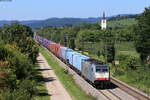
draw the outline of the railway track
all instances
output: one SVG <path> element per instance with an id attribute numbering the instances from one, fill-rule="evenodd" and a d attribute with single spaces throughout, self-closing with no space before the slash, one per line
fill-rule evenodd
<path id="1" fill-rule="evenodd" d="M 102 94 L 109 100 L 150 100 L 150 97 L 146 94 L 137 89 L 132 87 L 125 83 L 112 77 L 111 78 L 111 86 L 110 84 L 107 88 L 99 89 L 97 90 Z"/>
<path id="2" fill-rule="evenodd" d="M 103 94 L 108 100 L 121 100 L 121 98 L 116 95 L 112 92 L 108 90 L 99 90 L 99 92 Z"/>
<path id="3" fill-rule="evenodd" d="M 120 90 L 121 90 L 127 93 L 133 97 L 138 100 L 150 100 L 150 96 L 149 96 L 146 94 L 137 89 L 134 88 L 123 82 L 112 77 L 111 77 L 110 81 L 114 84 L 118 86 Z"/>

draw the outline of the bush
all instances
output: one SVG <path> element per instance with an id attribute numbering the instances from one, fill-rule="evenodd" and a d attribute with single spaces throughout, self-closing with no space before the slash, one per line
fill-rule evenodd
<path id="1" fill-rule="evenodd" d="M 141 63 L 139 56 L 135 55 L 132 54 L 131 56 L 131 54 L 126 52 L 127 53 L 123 52 L 121 52 L 119 53 L 117 58 L 118 58 L 120 62 L 120 67 L 121 65 L 123 69 L 126 70 L 130 69 L 134 70 L 137 69 L 138 66 L 140 66 L 140 61 Z"/>
<path id="2" fill-rule="evenodd" d="M 126 73 L 122 70 L 118 68 L 117 67 L 113 75 L 114 76 L 120 76 L 125 74 Z"/>
<path id="3" fill-rule="evenodd" d="M 134 56 L 129 56 L 127 60 L 127 66 L 131 69 L 135 70 L 137 67 L 138 65 L 139 67 L 140 62 L 139 64 L 140 60 L 140 59 Z"/>
<path id="4" fill-rule="evenodd" d="M 1 93 L 0 94 L 0 100 L 31 100 L 30 96 L 25 90 L 19 89 L 18 90 L 10 91 L 4 91 Z"/>

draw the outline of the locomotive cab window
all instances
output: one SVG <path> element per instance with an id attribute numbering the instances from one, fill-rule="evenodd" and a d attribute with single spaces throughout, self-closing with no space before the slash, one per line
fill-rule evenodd
<path id="1" fill-rule="evenodd" d="M 96 72 L 108 72 L 108 70 L 107 66 L 96 66 Z"/>

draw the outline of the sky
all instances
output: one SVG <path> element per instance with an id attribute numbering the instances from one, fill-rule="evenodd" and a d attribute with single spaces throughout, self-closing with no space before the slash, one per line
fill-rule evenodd
<path id="1" fill-rule="evenodd" d="M 143 12 L 145 7 L 149 7 L 150 5 L 150 0 L 17 0 L 7 1 L 0 0 L 0 20 L 38 20 L 45 19 L 53 17 L 64 18 L 64 17 L 83 18 L 94 17 L 98 17 L 102 16 L 103 11 L 105 11 L 106 15 L 109 16 L 121 14 L 136 14 L 141 13 Z"/>

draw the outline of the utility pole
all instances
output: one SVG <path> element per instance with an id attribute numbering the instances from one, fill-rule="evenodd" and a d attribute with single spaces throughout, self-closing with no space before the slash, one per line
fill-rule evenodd
<path id="1" fill-rule="evenodd" d="M 34 39 L 36 35 L 36 30 L 34 33 Z"/>
<path id="2" fill-rule="evenodd" d="M 4 30 L 2 30 L 2 39 L 3 41 L 3 36 Z"/>
<path id="3" fill-rule="evenodd" d="M 67 46 L 67 42 L 66 31 L 64 34 L 64 45 Z"/>

